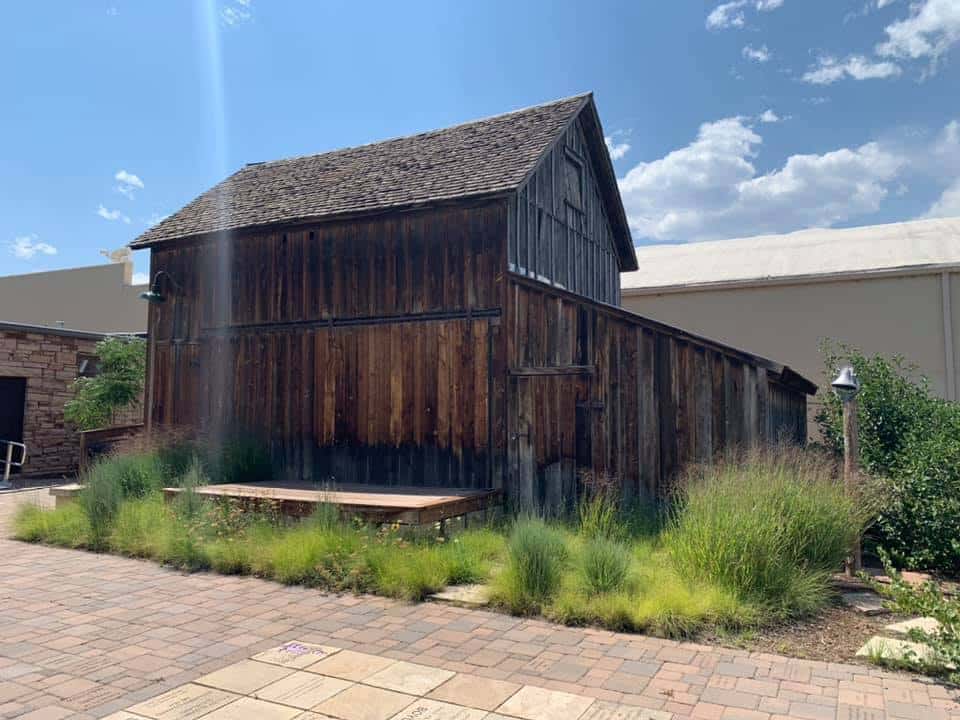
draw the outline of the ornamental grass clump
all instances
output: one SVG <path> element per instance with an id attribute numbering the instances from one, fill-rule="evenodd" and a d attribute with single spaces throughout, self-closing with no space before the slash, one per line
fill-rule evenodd
<path id="1" fill-rule="evenodd" d="M 622 543 L 601 537 L 588 540 L 583 547 L 580 557 L 580 568 L 585 589 L 592 595 L 596 595 L 618 591 L 625 587 L 631 563 L 630 549 Z"/>
<path id="2" fill-rule="evenodd" d="M 84 509 L 74 502 L 52 510 L 43 509 L 33 504 L 24 504 L 19 507 L 13 519 L 13 538 L 30 542 L 41 542 L 63 547 L 74 548 L 85 547 L 89 545 L 92 532 L 90 524 Z"/>
<path id="3" fill-rule="evenodd" d="M 724 462 L 691 471 L 679 490 L 677 509 L 663 542 L 680 574 L 687 579 L 710 581 L 781 616 L 808 613 L 822 606 L 829 597 L 829 574 L 839 569 L 865 523 L 867 513 L 863 499 L 848 497 L 832 463 L 810 453 L 782 448 L 775 451 L 754 454 L 739 462 Z"/>
<path id="4" fill-rule="evenodd" d="M 550 602 L 559 590 L 568 556 L 566 541 L 563 531 L 538 518 L 522 518 L 515 522 L 507 543 L 507 560 L 505 570 L 498 576 L 492 597 L 515 613 L 535 612 Z"/>

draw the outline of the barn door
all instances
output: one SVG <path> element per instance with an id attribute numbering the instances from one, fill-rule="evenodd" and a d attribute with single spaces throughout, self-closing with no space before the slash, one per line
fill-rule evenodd
<path id="1" fill-rule="evenodd" d="M 584 422 L 580 407 L 589 397 L 589 378 L 581 375 L 564 375 L 544 369 L 543 375 L 531 370 L 511 376 L 509 415 L 510 449 L 508 499 L 515 509 L 555 517 L 572 509 L 576 499 L 578 474 L 584 463 L 589 463 L 590 433 L 591 422 Z"/>

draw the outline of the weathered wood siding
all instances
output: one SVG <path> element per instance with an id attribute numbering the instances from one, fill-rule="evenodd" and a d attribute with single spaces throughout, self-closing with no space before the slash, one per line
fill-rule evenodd
<path id="1" fill-rule="evenodd" d="M 510 285 L 504 323 L 511 376 L 508 410 L 508 496 L 517 506 L 540 506 L 555 510 L 573 501 L 579 475 L 588 471 L 615 481 L 626 497 L 657 498 L 667 493 L 677 473 L 689 462 L 707 462 L 724 451 L 774 440 L 805 441 L 806 396 L 801 392 L 778 384 L 755 358 L 624 312 L 528 281 L 514 280 Z"/>
<path id="2" fill-rule="evenodd" d="M 513 505 L 559 511 L 574 501 L 584 472 L 615 479 L 626 497 L 663 497 L 685 463 L 708 460 L 729 449 L 776 439 L 805 440 L 806 396 L 760 359 L 620 310 L 617 258 L 588 157 L 584 158 L 582 182 L 564 174 L 587 149 L 578 119 L 517 195 L 484 202 L 238 233 L 153 247 L 150 269 L 169 273 L 161 288 L 168 301 L 150 308 L 148 426 L 190 426 L 210 433 L 244 430 L 267 441 L 280 469 L 290 477 L 332 482 L 504 488 Z"/>
<path id="3" fill-rule="evenodd" d="M 585 137 L 581 118 L 577 118 L 567 130 L 510 202 L 508 226 L 508 266 L 510 271 L 609 304 L 618 305 L 620 300 L 619 270 L 612 229 L 596 178 L 595 163 Z"/>
<path id="4" fill-rule="evenodd" d="M 224 427 L 251 432 L 269 442 L 277 462 L 291 476 L 345 482 L 483 487 L 500 485 L 503 439 L 503 353 L 499 333 L 506 209 L 502 203 L 241 234 L 226 240 L 232 251 L 224 255 L 224 240 L 215 240 L 152 250 L 152 273 L 165 270 L 181 288 L 167 292 L 167 302 L 150 307 L 150 424 L 157 426 L 192 426 L 209 431 Z"/>

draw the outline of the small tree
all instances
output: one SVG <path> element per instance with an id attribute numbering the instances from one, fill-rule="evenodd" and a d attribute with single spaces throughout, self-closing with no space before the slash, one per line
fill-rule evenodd
<path id="1" fill-rule="evenodd" d="M 79 377 L 73 384 L 74 398 L 65 404 L 64 413 L 66 420 L 82 430 L 107 426 L 113 423 L 116 412 L 140 402 L 144 388 L 146 364 L 146 344 L 143 339 L 132 337 L 109 337 L 97 343 L 96 352 L 99 362 L 99 372 L 95 377 Z"/>

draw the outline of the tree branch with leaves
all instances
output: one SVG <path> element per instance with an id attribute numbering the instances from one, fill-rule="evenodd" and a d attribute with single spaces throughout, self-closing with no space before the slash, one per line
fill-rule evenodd
<path id="1" fill-rule="evenodd" d="M 65 419 L 83 431 L 112 425 L 117 412 L 140 403 L 143 395 L 146 366 L 146 342 L 141 338 L 114 336 L 98 342 L 95 351 L 99 361 L 99 372 L 94 377 L 78 377 L 73 384 L 74 398 L 66 403 L 64 410 Z"/>

